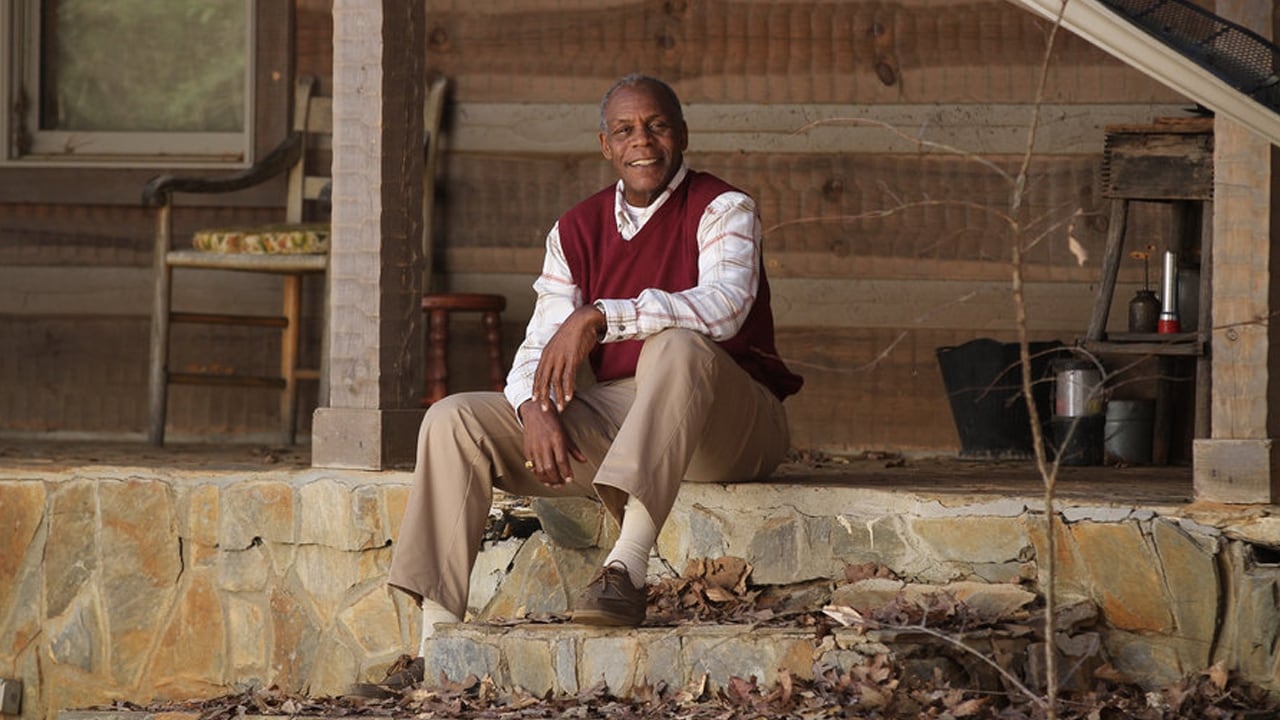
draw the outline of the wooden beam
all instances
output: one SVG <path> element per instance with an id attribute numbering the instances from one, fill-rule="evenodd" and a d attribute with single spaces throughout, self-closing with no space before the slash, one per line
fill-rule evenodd
<path id="1" fill-rule="evenodd" d="M 55 316 L 145 316 L 150 314 L 151 268 L 135 267 L 38 266 L 0 266 L 0 314 Z M 958 281 L 1007 283 L 1010 276 L 1009 266 L 1001 262 L 873 257 L 837 257 L 827 253 L 781 252 L 766 256 L 770 280 L 897 281 Z M 541 266 L 543 251 L 539 248 L 449 248 L 445 259 L 448 287 L 459 292 L 499 292 L 509 296 L 532 295 L 531 285 Z M 201 308 L 202 299 L 215 294 L 223 299 L 218 306 L 233 314 L 266 314 L 275 311 L 280 291 L 280 278 L 259 273 L 227 273 L 184 268 L 175 270 L 185 278 L 175 286 L 174 306 L 180 310 Z M 1092 267 L 1028 265 L 1023 273 L 1028 283 L 1089 285 L 1098 281 L 1098 270 Z M 1141 279 L 1141 270 L 1135 266 L 1122 270 L 1120 298 L 1128 298 Z M 321 281 L 318 277 L 311 284 L 316 287 Z M 513 308 L 508 314 L 519 316 Z"/>
<path id="2" fill-rule="evenodd" d="M 668 79 L 688 104 L 710 100 L 768 105 L 793 101 L 888 103 L 1022 103 L 1033 97 L 1042 72 L 1044 21 L 998 0 L 910 0 L 890 2 L 831 2 L 827 0 L 706 0 L 655 4 L 638 0 L 600 4 L 549 0 L 515 4 L 489 1 L 483 10 L 472 3 L 443 3 L 429 18 L 428 66 L 457 81 L 460 102 L 536 102 L 549 97 L 594 104 L 611 81 L 638 68 Z M 1048 75 L 1048 87 L 1098 102 L 1180 102 L 1178 95 L 1067 33 L 1060 35 Z"/>
<path id="3" fill-rule="evenodd" d="M 1009 333 L 1015 328 L 1008 280 L 920 280 L 771 278 L 775 319 L 778 327 L 833 328 L 911 328 L 968 331 L 972 334 Z M 1093 302 L 1093 288 L 1087 283 L 1027 282 L 1028 324 L 1033 331 L 1051 333 L 1065 342 L 1071 342 L 1084 331 Z M 532 288 L 534 274 L 450 273 L 449 291 L 500 293 L 509 299 L 504 321 L 523 324 L 531 314 L 535 298 Z M 1123 327 L 1128 309 L 1118 302 L 1111 319 L 1113 327 Z M 1117 297 L 1130 297 L 1139 285 L 1121 284 Z"/>
<path id="4" fill-rule="evenodd" d="M 1011 279 L 1011 266 L 1007 263 L 994 261 L 872 256 L 838 256 L 831 253 L 785 251 L 766 253 L 766 268 L 771 278 L 821 278 L 911 280 L 966 280 L 1007 281 Z M 448 273 L 499 273 L 538 274 L 545 252 L 540 248 L 462 247 L 447 249 L 445 262 Z M 1098 267 L 1029 264 L 1024 267 L 1024 279 L 1031 282 L 1094 283 L 1100 278 Z M 1123 268 L 1119 276 L 1123 283 L 1140 283 L 1143 271 L 1135 264 Z"/>
<path id="5" fill-rule="evenodd" d="M 778 104 L 764 105 L 688 103 L 684 113 L 691 132 L 691 148 L 700 152 L 913 154 L 944 151 L 921 140 L 980 155 L 1016 155 L 1026 151 L 1027 127 L 1034 107 L 1027 104 L 911 104 L 866 105 L 852 104 Z M 511 103 L 463 103 L 456 106 L 452 132 L 446 138 L 448 151 L 475 153 L 579 153 L 598 146 L 599 107 L 591 104 Z M 1152 117 L 1186 115 L 1186 105 L 1140 103 L 1132 104 L 1042 104 L 1036 144 L 1037 154 L 1095 154 L 1102 148 L 1106 124 L 1148 122 Z"/>
<path id="6" fill-rule="evenodd" d="M 419 313 L 405 310 L 418 307 L 422 291 L 423 104 L 425 96 L 424 38 L 425 10 L 422 0 L 336 0 L 334 7 L 334 135 L 332 239 L 329 269 L 328 366 L 334 379 L 314 421 L 312 461 L 315 466 L 377 470 L 413 461 L 422 411 L 418 403 L 424 382 L 423 323 Z"/>
<path id="7" fill-rule="evenodd" d="M 1211 438 L 1195 441 L 1193 473 L 1197 499 L 1227 502 L 1274 503 L 1280 500 L 1280 455 L 1276 449 L 1276 411 L 1278 342 L 1271 317 L 1274 310 L 1277 261 L 1273 216 L 1276 194 L 1273 173 L 1275 147 L 1243 123 L 1220 114 L 1215 121 L 1214 156 L 1214 207 L 1212 253 L 1212 359 Z M 1216 11 L 1267 38 L 1272 36 L 1272 4 L 1240 0 L 1219 0 Z"/>
<path id="8" fill-rule="evenodd" d="M 50 266 L 0 266 L 0 314 L 55 316 L 149 316 L 151 311 L 151 287 L 153 272 L 151 268 L 125 267 Z M 180 310 L 199 309 L 204 298 L 216 296 L 227 302 L 219 302 L 219 309 L 233 314 L 262 315 L 278 312 L 281 281 L 280 277 L 254 273 L 231 273 L 190 269 L 180 269 L 184 281 L 175 286 L 174 307 Z"/>

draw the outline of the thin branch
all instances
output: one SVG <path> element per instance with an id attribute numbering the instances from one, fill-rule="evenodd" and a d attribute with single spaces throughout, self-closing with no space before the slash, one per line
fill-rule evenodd
<path id="1" fill-rule="evenodd" d="M 941 632 L 922 624 L 904 627 L 908 629 L 919 631 L 948 643 L 973 655 L 994 669 L 1007 681 L 1020 692 L 1027 696 L 1030 700 L 1038 706 L 1052 712 L 1047 700 L 1041 697 L 1020 681 L 1011 673 L 985 654 L 965 644 L 960 640 L 946 633 Z"/>
<path id="2" fill-rule="evenodd" d="M 869 219 L 889 217 L 911 209 L 924 207 L 951 206 L 960 207 L 980 211 L 1001 220 L 1012 227 L 1016 227 L 1016 221 L 1010 216 L 987 205 L 972 201 L 958 200 L 935 200 L 927 199 L 902 203 L 893 207 L 867 211 L 849 215 L 836 215 L 808 216 L 777 223 L 764 229 L 765 235 L 777 230 L 795 225 L 819 223 L 841 223 Z"/>
<path id="3" fill-rule="evenodd" d="M 1055 636 L 1054 614 L 1056 610 L 1056 554 L 1054 492 L 1062 453 L 1057 453 L 1051 468 L 1046 467 L 1043 433 L 1039 418 L 1039 412 L 1033 397 L 1025 301 L 1022 272 L 1022 248 L 1016 233 L 1013 248 L 1013 279 L 1015 310 L 1022 370 L 1023 388 L 1031 424 L 1036 462 L 1045 484 L 1044 508 L 1046 525 L 1047 583 L 1045 590 L 1045 636 L 1047 640 L 1045 654 L 1048 720 L 1055 720 L 1058 692 L 1057 659 L 1052 640 Z M 1016 217 L 1021 206 L 1028 173 L 1032 160 L 1048 74 L 1057 35 L 1062 23 L 1069 0 L 1063 0 L 1047 40 L 1032 110 L 1024 156 L 1011 196 L 1009 213 L 1010 217 Z"/>
<path id="4" fill-rule="evenodd" d="M 1012 686 L 1041 708 L 1047 708 L 1046 700 L 1031 690 L 1014 675 L 985 654 L 967 645 L 949 633 L 938 631 L 922 623 L 916 624 L 885 624 L 863 617 L 862 614 L 845 607 L 830 606 L 824 609 L 825 614 L 845 626 L 856 624 L 865 629 L 881 629 L 918 631 L 948 643 L 965 652 L 973 655 L 996 671 Z"/>
<path id="5" fill-rule="evenodd" d="M 960 156 L 973 161 L 993 171 L 1007 182 L 1013 182 L 1013 178 L 1004 170 L 991 161 L 979 155 L 942 143 L 926 140 L 919 136 L 906 133 L 897 127 L 886 122 L 865 118 L 836 117 L 811 121 L 794 131 L 793 134 L 802 134 L 816 127 L 831 125 L 850 125 L 882 128 L 922 148 L 937 150 Z"/>

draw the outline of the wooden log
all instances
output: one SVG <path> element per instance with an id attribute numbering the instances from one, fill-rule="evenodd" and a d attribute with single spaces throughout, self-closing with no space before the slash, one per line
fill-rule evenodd
<path id="1" fill-rule="evenodd" d="M 960 152 L 984 156 L 1021 155 L 1028 145 L 1028 126 L 1035 107 L 1029 104 L 927 104 L 771 103 L 767 105 L 717 102 L 685 104 L 685 118 L 691 130 L 691 148 L 703 153 L 831 153 L 910 154 Z M 447 138 L 448 150 L 454 153 L 580 154 L 598 145 L 599 111 L 598 104 L 479 102 L 455 104 L 453 125 Z M 1097 154 L 1103 145 L 1107 125 L 1142 120 L 1159 115 L 1185 112 L 1185 105 L 1138 103 L 1046 103 L 1039 107 L 1035 151 L 1039 154 Z"/>
<path id="2" fill-rule="evenodd" d="M 755 197 L 766 229 L 766 252 L 816 252 L 839 258 L 877 256 L 924 259 L 1005 260 L 1010 257 L 1011 228 L 1005 213 L 1010 191 L 1008 181 L 992 168 L 967 158 L 836 154 L 758 155 L 689 153 L 690 165 L 720 175 Z M 612 181 L 611 169 L 598 155 L 551 157 L 527 156 L 457 155 L 450 158 L 442 224 L 446 247 L 542 247 L 551 223 L 568 207 Z M 1025 209 L 1019 216 L 1028 262 L 1063 266 L 1077 264 L 1065 240 L 1069 228 L 1090 256 L 1100 253 L 1107 222 L 1095 182 L 1098 156 L 1052 156 L 1038 159 L 1032 169 Z M 1150 241 L 1169 220 L 1163 219 L 1131 239 L 1131 243 Z M 1015 172 L 1016 159 L 1001 156 L 990 161 L 1005 173 Z"/>
<path id="3" fill-rule="evenodd" d="M 910 0 L 870 3 L 836 3 L 808 0 L 780 3 L 765 0 L 650 3 L 633 0 L 589 5 L 559 0 L 512 3 L 441 0 L 428 9 L 427 64 L 457 81 L 460 102 L 547 100 L 595 103 L 612 80 L 640 68 L 670 80 L 687 102 L 783 103 L 788 102 L 1026 102 L 1033 98 L 1040 74 L 1046 24 L 1026 11 L 998 0 Z M 1175 94 L 1072 35 L 1060 33 L 1048 85 L 1072 97 L 1090 96 L 1101 102 L 1178 102 Z"/>

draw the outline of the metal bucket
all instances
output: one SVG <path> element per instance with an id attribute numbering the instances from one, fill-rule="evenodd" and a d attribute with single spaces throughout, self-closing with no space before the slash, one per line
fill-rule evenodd
<path id="1" fill-rule="evenodd" d="M 1104 454 L 1103 432 L 1104 418 L 1101 414 L 1070 417 L 1056 416 L 1051 419 L 1051 428 L 1052 448 L 1061 465 L 1098 465 L 1102 463 Z"/>
<path id="2" fill-rule="evenodd" d="M 1097 366 L 1087 361 L 1079 360 L 1068 360 L 1055 363 L 1055 416 L 1070 418 L 1101 414 L 1103 408 L 1101 386 L 1101 372 Z"/>
<path id="3" fill-rule="evenodd" d="M 978 338 L 959 345 L 936 348 L 936 355 L 961 446 L 960 456 L 966 458 L 1029 458 L 1034 453 L 1030 417 L 1022 393 L 1019 344 L 1002 342 L 989 338 Z M 1032 393 L 1043 430 L 1047 431 L 1047 417 L 1051 414 L 1052 398 L 1051 372 L 1053 359 L 1059 355 L 1060 341 L 1032 343 L 1029 347 L 1033 382 Z"/>
<path id="4" fill-rule="evenodd" d="M 1107 403 L 1104 434 L 1105 438 L 1105 453 L 1109 461 L 1133 464 L 1151 464 L 1155 408 L 1155 400 L 1113 400 Z"/>

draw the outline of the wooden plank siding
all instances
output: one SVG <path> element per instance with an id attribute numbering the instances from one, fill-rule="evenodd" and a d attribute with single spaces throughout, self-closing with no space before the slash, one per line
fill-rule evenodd
<path id="1" fill-rule="evenodd" d="M 1012 340 L 1009 280 L 1008 176 L 1020 163 L 1044 50 L 1046 24 L 1002 0 L 815 1 L 811 0 L 427 0 L 428 72 L 451 79 L 438 191 L 435 259 L 447 289 L 503 292 L 511 302 L 503 320 L 508 359 L 524 331 L 546 232 L 559 213 L 612 179 L 595 137 L 600 95 L 617 76 L 639 70 L 667 78 L 684 99 L 691 131 L 689 163 L 720 175 L 757 197 L 766 229 L 765 252 L 778 310 L 780 351 L 808 381 L 803 392 L 788 402 L 796 447 L 846 451 L 870 449 L 948 452 L 958 447 L 934 352 L 979 336 Z M 0 344 L 48 354 L 39 330 L 92 359 L 62 355 L 45 371 L 0 365 L 0 433 L 34 428 L 71 432 L 133 432 L 143 428 L 146 294 L 133 286 L 149 278 L 149 216 L 138 207 L 5 205 L 0 198 Z M 1028 252 L 1032 327 L 1036 338 L 1071 340 L 1085 328 L 1108 217 L 1098 177 L 1105 125 L 1181 113 L 1188 101 L 1064 32 L 1047 79 L 1043 121 L 1020 223 L 1041 239 Z M 172 428 L 187 435 L 266 432 L 276 424 L 273 404 L 215 389 L 185 388 L 173 397 Z M 330 0 L 294 0 L 294 71 L 319 75 L 323 94 L 332 91 Z M 63 399 L 43 411 L 33 388 L 68 383 L 90 362 L 114 378 L 113 410 L 93 410 L 88 399 Z M 484 386 L 473 359 L 482 342 L 479 324 L 464 316 L 455 321 L 451 351 L 455 390 Z M 1138 205 L 1130 222 L 1133 244 L 1158 244 L 1171 225 L 1162 206 Z M 270 302 L 274 291 L 247 280 L 221 289 L 244 303 Z M 195 348 L 263 342 L 195 328 Z M 32 292 L 56 276 L 90 290 L 33 297 Z M 211 219 L 206 208 L 185 210 L 177 217 L 182 233 Z M 1127 298 L 1142 276 L 1137 264 L 1124 266 L 1118 298 Z M 1067 226 L 1089 257 L 1082 266 L 1067 247 Z M 912 137 L 956 147 L 967 156 L 919 146 Z M 91 338 L 133 338 L 100 353 Z M 234 214 L 249 220 L 265 211 L 245 209 Z"/>

